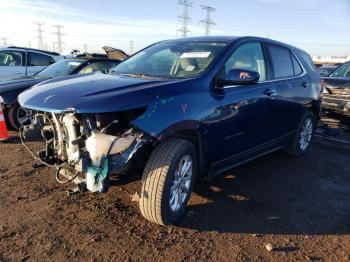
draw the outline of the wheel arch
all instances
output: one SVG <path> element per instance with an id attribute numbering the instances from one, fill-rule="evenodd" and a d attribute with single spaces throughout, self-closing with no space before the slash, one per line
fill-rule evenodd
<path id="1" fill-rule="evenodd" d="M 187 140 L 191 142 L 194 146 L 196 153 L 198 164 L 198 170 L 200 174 L 199 176 L 206 176 L 208 170 L 210 166 L 211 159 L 208 148 L 208 144 L 203 136 L 200 132 L 198 128 L 188 128 L 174 129 L 174 127 L 171 127 L 160 135 L 157 140 L 154 146 L 156 146 L 160 143 L 162 143 L 169 139 L 174 138 L 179 138 Z"/>

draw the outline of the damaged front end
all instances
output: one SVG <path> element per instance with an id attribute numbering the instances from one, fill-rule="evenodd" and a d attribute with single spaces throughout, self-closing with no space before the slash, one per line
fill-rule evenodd
<path id="1" fill-rule="evenodd" d="M 108 189 L 110 175 L 126 173 L 130 170 L 130 166 L 141 164 L 145 155 L 145 151 L 152 141 L 152 137 L 129 125 L 129 121 L 140 113 L 135 111 L 124 113 L 78 114 L 73 112 L 57 113 L 35 112 L 32 116 L 31 124 L 22 128 L 21 132 L 21 139 L 24 145 L 41 164 L 56 167 L 56 180 L 61 183 L 75 182 L 81 189 L 86 188 L 92 192 L 104 192 Z M 38 152 L 34 152 L 29 146 L 27 141 L 35 135 L 40 137 L 45 143 L 45 147 Z"/>

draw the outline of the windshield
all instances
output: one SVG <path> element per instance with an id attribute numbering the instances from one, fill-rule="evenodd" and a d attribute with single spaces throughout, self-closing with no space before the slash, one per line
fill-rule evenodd
<path id="1" fill-rule="evenodd" d="M 346 63 L 348 64 L 344 64 L 340 66 L 329 75 L 331 77 L 350 77 L 350 63 Z"/>
<path id="2" fill-rule="evenodd" d="M 210 64 L 218 54 L 227 44 L 223 42 L 163 42 L 154 45 L 136 54 L 123 62 L 113 69 L 113 71 L 119 74 L 123 74 L 140 77 L 145 76 L 171 78 L 189 78 L 197 76 L 207 69 Z"/>
<path id="3" fill-rule="evenodd" d="M 47 77 L 52 78 L 61 76 L 65 76 L 70 74 L 79 66 L 83 63 L 85 62 L 85 60 L 79 59 L 63 59 L 47 67 L 43 70 L 39 72 L 36 76 L 41 77 Z"/>

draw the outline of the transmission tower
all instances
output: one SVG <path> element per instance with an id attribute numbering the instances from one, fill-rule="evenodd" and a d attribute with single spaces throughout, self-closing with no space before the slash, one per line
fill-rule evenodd
<path id="1" fill-rule="evenodd" d="M 64 42 L 62 42 L 62 36 L 66 34 L 64 34 L 63 35 L 62 30 L 64 27 L 60 25 L 54 25 L 52 26 L 56 28 L 56 32 L 52 33 L 56 35 L 57 35 L 57 42 L 56 40 L 57 47 L 57 51 L 58 53 L 62 53 L 63 49 L 62 48 L 62 44 L 63 46 Z"/>
<path id="2" fill-rule="evenodd" d="M 202 9 L 206 12 L 206 18 L 200 21 L 204 26 L 205 30 L 205 34 L 206 36 L 210 35 L 211 27 L 214 25 L 216 25 L 214 21 L 212 19 L 212 13 L 213 13 L 217 10 L 214 8 L 209 6 L 201 5 Z"/>
<path id="3" fill-rule="evenodd" d="M 1 37 L 2 45 L 3 47 L 7 47 L 8 45 L 8 38 L 4 37 Z"/>
<path id="4" fill-rule="evenodd" d="M 181 28 L 177 30 L 177 31 L 181 32 L 182 36 L 183 37 L 187 37 L 188 33 L 190 32 L 188 28 L 189 21 L 191 20 L 188 13 L 188 9 L 192 6 L 192 2 L 191 2 L 188 0 L 178 0 L 178 5 L 182 7 L 182 14 L 179 16 L 178 17 L 181 22 L 182 26 Z"/>
<path id="5" fill-rule="evenodd" d="M 132 39 L 130 42 L 130 54 L 131 56 L 134 52 L 134 42 Z"/>
<path id="6" fill-rule="evenodd" d="M 44 26 L 44 23 L 36 22 L 33 23 L 36 25 L 37 25 L 37 31 L 36 29 L 37 34 L 36 38 L 38 38 L 38 48 L 40 49 L 44 49 L 44 44 L 43 39 L 44 39 L 43 35 L 44 31 L 42 30 L 42 26 Z"/>

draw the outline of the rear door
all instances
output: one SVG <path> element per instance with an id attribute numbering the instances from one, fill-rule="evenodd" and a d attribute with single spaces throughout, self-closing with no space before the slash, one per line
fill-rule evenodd
<path id="1" fill-rule="evenodd" d="M 272 82 L 274 85 L 276 92 L 271 100 L 272 114 L 274 121 L 269 123 L 269 128 L 274 129 L 276 133 L 272 136 L 283 136 L 289 134 L 297 129 L 303 115 L 307 109 L 312 99 L 310 95 L 310 87 L 311 81 L 308 75 L 298 59 L 291 51 L 291 50 L 283 46 L 272 44 L 268 44 L 267 47 L 271 63 L 270 65 L 272 73 Z"/>
<path id="2" fill-rule="evenodd" d="M 25 53 L 20 51 L 12 50 L 3 50 L 5 51 L 0 51 L 0 78 L 9 78 L 25 76 L 26 75 L 25 68 Z"/>
<path id="3" fill-rule="evenodd" d="M 27 75 L 30 76 L 31 76 L 47 67 L 49 65 L 55 62 L 53 58 L 51 56 L 44 54 L 35 52 L 31 52 L 29 51 L 27 55 Z"/>

